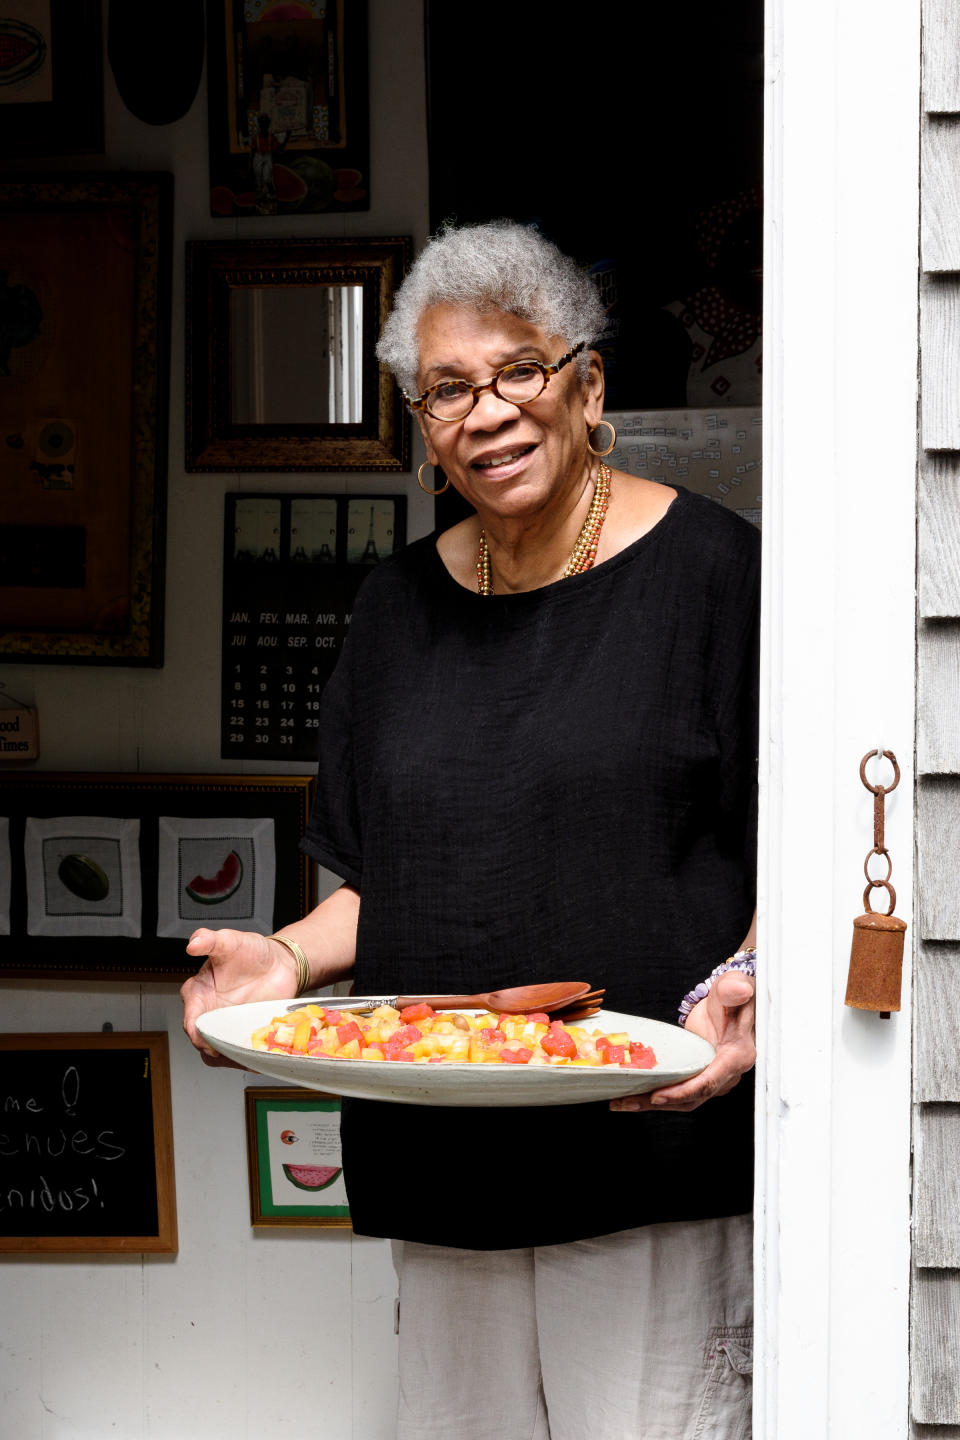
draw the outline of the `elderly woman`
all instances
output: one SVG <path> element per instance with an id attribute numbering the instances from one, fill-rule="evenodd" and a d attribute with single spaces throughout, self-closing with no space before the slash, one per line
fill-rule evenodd
<path id="1" fill-rule="evenodd" d="M 609 470 L 601 360 L 591 349 L 604 314 L 590 280 L 535 231 L 501 222 L 442 233 L 427 246 L 403 285 L 379 346 L 417 414 L 429 461 L 470 503 L 476 514 L 377 567 L 356 600 L 349 642 L 324 695 L 318 797 L 305 848 L 345 882 L 318 910 L 272 937 L 198 930 L 187 949 L 204 963 L 184 988 L 187 1032 L 203 1009 L 284 995 L 352 974 L 358 993 L 464 991 L 573 977 L 604 986 L 612 1008 L 674 1021 L 680 997 L 752 937 L 758 536 L 735 516 L 689 493 Z M 693 1008 L 688 1024 L 718 1043 L 717 1059 L 695 1080 L 628 1101 L 528 1110 L 448 1109 L 345 1101 L 342 1150 L 355 1230 L 401 1241 L 401 1437 L 688 1440 L 749 1433 L 752 1087 L 736 1082 L 753 1064 L 751 979 L 732 969 Z"/>

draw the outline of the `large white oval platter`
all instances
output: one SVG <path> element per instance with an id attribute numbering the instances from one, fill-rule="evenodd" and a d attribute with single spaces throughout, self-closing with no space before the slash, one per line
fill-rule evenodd
<path id="1" fill-rule="evenodd" d="M 336 1094 L 401 1103 L 452 1106 L 542 1106 L 604 1100 L 653 1090 L 688 1078 L 700 1072 L 714 1058 L 714 1048 L 708 1041 L 678 1026 L 626 1014 L 604 1010 L 583 1024 L 607 1033 L 623 1032 L 654 1049 L 658 1064 L 651 1070 L 622 1070 L 617 1067 L 531 1066 L 498 1064 L 424 1064 L 295 1056 L 252 1049 L 249 1042 L 254 1031 L 285 1011 L 289 1002 L 273 1000 L 210 1011 L 199 1018 L 198 1030 L 211 1047 L 236 1062 L 273 1079 Z"/>

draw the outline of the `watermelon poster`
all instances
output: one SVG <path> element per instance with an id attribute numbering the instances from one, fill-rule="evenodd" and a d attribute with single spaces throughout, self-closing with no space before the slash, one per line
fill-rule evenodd
<path id="1" fill-rule="evenodd" d="M 251 1220 L 254 1225 L 298 1224 L 349 1225 L 349 1209 L 343 1177 L 340 1144 L 340 1099 L 318 1092 L 287 1089 L 271 1090 L 250 1088 L 246 1090 L 248 1154 L 251 1191 Z"/>

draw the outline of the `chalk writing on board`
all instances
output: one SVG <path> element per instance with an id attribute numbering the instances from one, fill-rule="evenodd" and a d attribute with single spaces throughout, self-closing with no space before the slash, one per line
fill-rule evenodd
<path id="1" fill-rule="evenodd" d="M 149 1235 L 157 1230 L 157 1198 L 154 1171 L 154 1143 L 149 1052 L 141 1047 L 118 1051 L 6 1052 L 0 1075 L 0 1233 L 9 1235 L 66 1234 L 110 1235 L 119 1232 Z"/>

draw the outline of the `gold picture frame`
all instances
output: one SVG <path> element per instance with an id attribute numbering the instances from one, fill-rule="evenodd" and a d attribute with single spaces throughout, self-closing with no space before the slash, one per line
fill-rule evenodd
<path id="1" fill-rule="evenodd" d="M 308 239 L 247 240 L 228 242 L 193 241 L 187 245 L 186 468 L 189 472 L 339 471 L 403 472 L 409 468 L 410 422 L 402 397 L 386 367 L 378 363 L 374 348 L 409 260 L 411 243 L 407 237 L 333 239 L 315 236 Z M 308 394 L 320 392 L 308 384 L 305 395 L 284 408 L 288 381 L 279 383 L 275 405 L 262 398 L 271 393 L 271 378 L 283 365 L 287 376 L 312 359 L 309 338 L 289 339 L 285 327 L 297 323 L 307 306 L 326 306 L 329 297 L 348 295 L 357 303 L 350 377 L 357 405 L 345 408 L 351 419 L 305 415 Z M 255 394 L 248 400 L 239 379 L 240 366 L 247 367 Z M 340 364 L 339 344 L 331 364 Z"/>
<path id="2" fill-rule="evenodd" d="M 0 529 L 0 662 L 161 666 L 163 657 L 163 601 L 169 353 L 172 175 L 144 173 L 0 178 L 0 291 L 6 322 L 0 338 L 0 369 L 5 375 L 0 403 L 0 487 L 5 495 Z"/>

